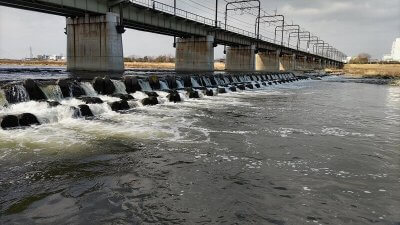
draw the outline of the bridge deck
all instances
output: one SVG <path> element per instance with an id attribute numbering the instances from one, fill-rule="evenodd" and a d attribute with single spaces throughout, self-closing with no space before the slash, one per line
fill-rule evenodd
<path id="1" fill-rule="evenodd" d="M 125 27 L 138 30 L 167 35 L 180 37 L 201 36 L 214 35 L 216 44 L 229 45 L 233 46 L 242 45 L 256 45 L 260 51 L 274 51 L 279 50 L 284 54 L 293 54 L 327 60 L 332 62 L 341 63 L 341 61 L 308 52 L 304 49 L 298 49 L 281 45 L 272 40 L 265 37 L 258 39 L 254 33 L 249 32 L 219 23 L 215 28 L 215 21 L 183 10 L 178 10 L 174 12 L 173 7 L 153 1 L 131 0 L 128 4 L 124 4 L 123 13 Z M 122 1 L 114 0 L 112 1 L 108 0 L 0 0 L 0 5 L 28 10 L 69 17 L 83 16 L 86 14 L 104 14 L 110 11 L 120 14 L 120 9 L 119 4 L 114 4 Z"/>

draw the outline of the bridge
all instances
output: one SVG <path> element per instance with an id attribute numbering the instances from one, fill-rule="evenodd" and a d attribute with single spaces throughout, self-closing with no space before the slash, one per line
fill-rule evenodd
<path id="1" fill-rule="evenodd" d="M 183 72 L 205 72 L 214 70 L 214 47 L 221 45 L 226 46 L 226 70 L 231 72 L 278 71 L 311 70 L 342 67 L 346 55 L 317 37 L 312 38 L 309 31 L 307 45 L 314 47 L 305 49 L 290 44 L 290 37 L 307 38 L 300 29 L 299 25 L 285 25 L 289 26 L 298 26 L 297 31 L 289 34 L 289 41 L 285 44 L 283 34 L 285 24 L 284 19 L 281 27 L 277 26 L 275 31 L 282 31 L 281 41 L 260 35 L 259 29 L 262 18 L 259 12 L 257 17 L 258 23 L 254 32 L 244 30 L 229 25 L 227 21 L 223 22 L 217 19 L 211 19 L 159 2 L 151 0 L 0 0 L 0 5 L 62 16 L 66 17 L 67 51 L 67 71 L 89 71 L 120 72 L 124 71 L 122 37 L 125 29 L 133 29 L 176 37 L 174 43 L 176 50 L 176 71 Z M 233 4 L 247 1 L 232 1 Z M 278 14 L 271 17 L 278 17 Z"/>

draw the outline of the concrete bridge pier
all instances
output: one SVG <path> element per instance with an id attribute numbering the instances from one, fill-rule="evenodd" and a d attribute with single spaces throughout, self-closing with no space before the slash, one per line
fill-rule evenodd
<path id="1" fill-rule="evenodd" d="M 323 68 L 322 63 L 323 65 L 322 59 L 316 59 L 316 69 L 318 69 L 319 70 Z"/>
<path id="2" fill-rule="evenodd" d="M 105 15 L 95 16 L 91 16 L 87 15 L 83 17 L 71 18 L 67 18 L 66 22 L 67 40 L 67 70 L 72 72 L 79 71 L 107 72 L 118 73 L 122 73 L 124 69 L 123 55 L 122 36 L 117 30 L 117 26 L 119 22 L 119 15 L 110 12 Z"/>
<path id="3" fill-rule="evenodd" d="M 307 57 L 305 56 L 300 56 L 296 59 L 297 67 L 296 69 L 303 70 L 307 70 Z"/>
<path id="4" fill-rule="evenodd" d="M 283 54 L 280 58 L 280 70 L 283 71 L 292 71 L 296 70 L 296 56 L 295 54 L 287 55 L 288 54 Z"/>
<path id="5" fill-rule="evenodd" d="M 311 57 L 307 57 L 306 60 L 306 70 L 310 70 L 314 69 L 314 59 Z"/>
<path id="6" fill-rule="evenodd" d="M 210 72 L 214 71 L 214 37 L 210 35 L 209 36 L 203 37 L 179 38 L 177 39 L 176 48 L 176 61 L 175 70 L 179 72 Z"/>
<path id="7" fill-rule="evenodd" d="M 327 66 L 327 61 L 324 59 L 323 58 L 321 65 L 321 69 L 325 69 Z"/>
<path id="8" fill-rule="evenodd" d="M 255 57 L 256 59 L 255 52 L 255 47 L 256 46 L 253 45 L 249 46 L 229 46 L 227 47 L 226 56 L 226 71 L 237 72 L 248 72 L 255 71 L 255 61 L 256 63 Z"/>
<path id="9" fill-rule="evenodd" d="M 277 51 L 259 52 L 260 53 L 256 54 L 256 71 L 275 72 L 279 71 L 280 67 L 279 58 L 280 52 L 279 50 Z"/>

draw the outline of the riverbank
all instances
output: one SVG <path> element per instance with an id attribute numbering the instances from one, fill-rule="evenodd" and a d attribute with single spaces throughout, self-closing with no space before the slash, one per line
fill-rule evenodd
<path id="1" fill-rule="evenodd" d="M 342 72 L 349 76 L 351 76 L 357 78 L 384 78 L 388 79 L 395 78 L 400 78 L 400 64 L 346 64 L 343 69 Z"/>
<path id="2" fill-rule="evenodd" d="M 342 76 L 349 79 L 353 79 L 357 82 L 387 85 L 400 86 L 400 64 L 346 64 L 343 69 L 326 69 L 325 71 L 332 74 L 342 74 Z"/>
<path id="3" fill-rule="evenodd" d="M 34 60 L 16 60 L 4 59 L 0 59 L 0 66 L 23 66 L 46 67 L 66 67 L 66 62 L 64 61 L 56 61 Z M 175 63 L 152 62 L 125 62 L 125 68 L 128 69 L 158 69 L 169 70 L 175 69 Z M 220 62 L 215 62 L 214 66 L 216 71 L 223 71 L 225 68 L 225 64 Z"/>

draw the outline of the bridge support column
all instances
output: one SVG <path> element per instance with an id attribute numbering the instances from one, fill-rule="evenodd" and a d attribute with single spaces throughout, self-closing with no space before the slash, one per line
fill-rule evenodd
<path id="1" fill-rule="evenodd" d="M 316 68 L 320 70 L 321 69 L 323 68 L 323 60 L 321 59 L 317 59 L 317 63 L 316 61 L 317 65 Z"/>
<path id="2" fill-rule="evenodd" d="M 231 46 L 227 47 L 226 58 L 226 71 L 241 72 L 254 71 L 255 69 L 255 47 L 256 46 L 253 45 L 249 46 L 243 46 L 233 47 Z"/>
<path id="3" fill-rule="evenodd" d="M 311 63 L 311 69 L 314 70 L 318 69 L 319 67 L 319 60 L 315 58 L 312 58 Z"/>
<path id="4" fill-rule="evenodd" d="M 121 33 L 116 32 L 119 19 L 118 15 L 113 13 L 107 13 L 106 15 L 96 16 L 89 16 L 74 18 L 67 18 L 67 71 L 92 71 L 113 72 L 120 73 L 124 71 L 122 37 Z"/>
<path id="5" fill-rule="evenodd" d="M 296 68 L 296 55 L 294 54 L 290 55 L 282 55 L 280 58 L 280 70 L 283 71 L 294 71 Z"/>
<path id="6" fill-rule="evenodd" d="M 280 71 L 286 71 L 290 69 L 290 57 L 291 56 L 287 55 L 283 54 L 285 55 L 280 56 L 279 61 L 280 67 Z"/>
<path id="7" fill-rule="evenodd" d="M 205 37 L 177 38 L 176 46 L 176 61 L 175 70 L 179 72 L 209 72 L 214 71 L 214 36 L 207 36 Z"/>
<path id="8" fill-rule="evenodd" d="M 327 62 L 324 58 L 322 61 L 321 69 L 325 69 L 327 64 Z"/>
<path id="9" fill-rule="evenodd" d="M 280 67 L 279 59 L 280 51 L 274 51 L 276 52 L 271 51 L 273 52 L 260 52 L 257 54 L 256 55 L 256 71 L 262 71 L 275 72 L 279 71 Z"/>
<path id="10" fill-rule="evenodd" d="M 296 60 L 297 68 L 295 69 L 303 70 L 307 70 L 307 57 L 305 56 L 299 56 Z"/>

